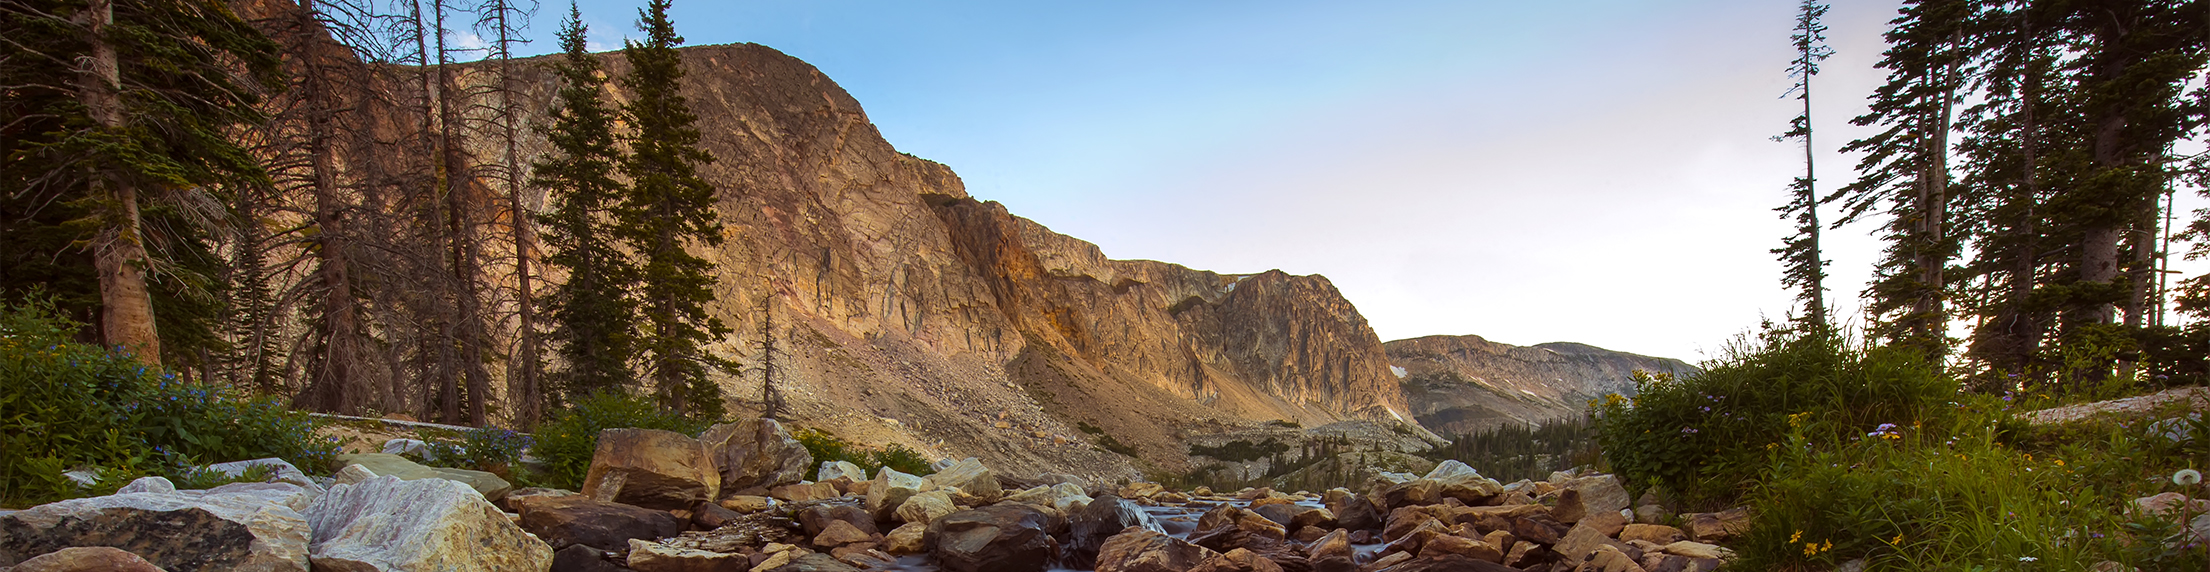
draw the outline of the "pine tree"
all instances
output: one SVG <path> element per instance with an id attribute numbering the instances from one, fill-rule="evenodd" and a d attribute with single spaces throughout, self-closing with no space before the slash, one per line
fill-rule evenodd
<path id="1" fill-rule="evenodd" d="M 1821 225 L 1818 218 L 1819 197 L 1816 192 L 1811 113 L 1811 80 L 1819 71 L 1819 63 L 1833 53 L 1825 44 L 1825 26 L 1819 22 L 1828 7 L 1813 0 L 1803 0 L 1800 6 L 1796 30 L 1792 38 L 1798 54 L 1789 67 L 1789 74 L 1798 81 L 1790 90 L 1803 104 L 1803 112 L 1792 120 L 1790 129 L 1774 140 L 1802 139 L 1805 156 L 1805 174 L 1795 179 L 1790 188 L 1790 201 L 1775 210 L 1795 223 L 1796 233 L 1784 241 L 1783 247 L 1772 251 L 1785 266 L 1782 282 L 1785 287 L 1798 289 L 1797 299 L 1804 304 L 1805 314 L 1797 319 L 1800 324 L 1812 330 L 1823 331 L 1831 327 L 1824 299 L 1825 262 L 1819 244 Z"/>
<path id="2" fill-rule="evenodd" d="M 1883 234 L 1889 244 L 1867 291 L 1869 312 L 1876 318 L 1872 334 L 1893 344 L 1915 348 L 1932 363 L 1940 363 L 1948 354 L 1946 295 L 1948 265 L 1961 247 L 1950 228 L 1951 201 L 1949 151 L 1955 104 L 1962 86 L 1961 67 L 1969 56 L 1964 44 L 1973 7 L 1967 0 L 1920 0 L 1907 3 L 1886 38 L 1890 45 L 1879 65 L 1889 71 L 1888 83 L 1875 91 L 1868 114 L 1854 119 L 1853 125 L 1886 127 L 1880 134 L 1852 142 L 1842 150 L 1867 153 L 1859 165 L 1860 180 L 1841 189 L 1834 198 L 1845 199 L 1845 215 L 1838 224 L 1851 222 L 1876 209 L 1890 216 Z"/>
<path id="3" fill-rule="evenodd" d="M 665 406 L 686 415 L 718 419 L 724 412 L 721 390 L 708 376 L 709 370 L 731 371 L 734 364 L 708 352 L 704 345 L 732 331 L 706 312 L 705 305 L 713 299 L 711 263 L 686 251 L 691 245 L 718 246 L 723 241 L 715 207 L 715 189 L 697 174 L 697 166 L 714 161 L 699 145 L 701 137 L 685 99 L 679 92 L 683 75 L 681 55 L 675 48 L 683 42 L 668 18 L 669 0 L 652 0 L 640 12 L 639 28 L 647 35 L 642 42 L 625 41 L 624 54 L 632 69 L 621 81 L 633 98 L 623 109 L 633 128 L 627 132 L 628 153 L 620 166 L 632 185 L 624 211 L 626 238 L 643 259 L 638 297 L 644 321 L 638 346 L 644 352 L 644 377 L 650 381 Z"/>
<path id="4" fill-rule="evenodd" d="M 615 115 L 600 98 L 604 80 L 600 60 L 586 49 L 587 30 L 574 3 L 558 35 L 564 55 L 552 68 L 563 81 L 547 135 L 554 151 L 534 164 L 531 184 L 548 190 L 554 208 L 540 219 L 550 252 L 547 263 L 562 270 L 568 277 L 548 294 L 546 303 L 553 326 L 551 335 L 567 368 L 558 374 L 555 389 L 565 399 L 574 400 L 596 391 L 619 389 L 632 378 L 628 370 L 638 324 L 636 303 L 627 295 L 638 283 L 638 270 L 620 246 L 615 225 L 639 218 L 618 211 L 631 206 L 623 200 L 625 189 L 615 178 L 620 158 L 613 130 Z"/>
<path id="5" fill-rule="evenodd" d="M 223 203 L 208 191 L 251 184 L 265 176 L 260 167 L 227 137 L 229 128 L 257 122 L 261 94 L 281 87 L 275 44 L 246 24 L 223 3 L 211 0 L 169 1 L 90 0 L 82 2 L 0 3 L 0 27 L 8 41 L 0 45 L 0 73 L 10 103 L 0 121 L 12 131 L 3 170 L 41 174 L 8 177 L 27 184 L 14 189 L 16 196 L 41 192 L 83 206 L 82 223 L 93 231 L 89 248 L 99 281 L 101 335 L 105 344 L 128 349 L 150 364 L 160 364 L 164 353 L 159 328 L 156 300 L 164 278 L 192 288 L 185 261 L 156 251 L 162 239 L 149 223 L 164 206 L 191 222 L 192 205 Z M 212 225 L 196 229 L 176 227 L 169 237 L 203 245 Z M 212 313 L 192 321 L 198 336 L 211 331 Z"/>

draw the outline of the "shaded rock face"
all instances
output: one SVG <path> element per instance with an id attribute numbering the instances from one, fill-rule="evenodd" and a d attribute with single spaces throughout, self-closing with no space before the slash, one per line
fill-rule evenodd
<path id="1" fill-rule="evenodd" d="M 1632 373 L 1635 369 L 1679 375 L 1698 371 L 1682 360 L 1616 352 L 1582 344 L 1560 342 L 1524 347 L 1487 341 L 1479 336 L 1462 336 L 1434 336 L 1392 341 L 1384 344 L 1390 363 L 1404 371 L 1400 389 L 1412 407 L 1411 413 L 1426 428 L 1443 434 L 1462 434 L 1506 424 L 1524 424 L 1573 416 L 1585 411 L 1585 400 L 1609 393 L 1633 394 Z"/>
<path id="2" fill-rule="evenodd" d="M 674 536 L 684 529 L 683 523 L 668 512 L 594 500 L 579 496 L 554 498 L 522 505 L 518 524 L 557 549 L 578 545 L 611 551 L 627 549 L 629 539 L 653 540 Z"/>
<path id="3" fill-rule="evenodd" d="M 811 454 L 775 419 L 753 418 L 731 423 L 714 425 L 698 438 L 709 451 L 713 467 L 720 475 L 720 488 L 724 491 L 734 491 L 757 487 L 764 488 L 802 481 L 813 460 Z"/>
<path id="4" fill-rule="evenodd" d="M 72 547 L 106 546 L 134 553 L 167 571 L 184 572 L 242 569 L 307 571 L 310 527 L 299 512 L 265 497 L 248 494 L 218 494 L 190 495 L 179 493 L 144 492 L 62 501 L 0 516 L 0 566 L 14 565 L 30 558 Z"/>
<path id="5" fill-rule="evenodd" d="M 929 524 L 924 541 L 933 558 L 943 569 L 955 572 L 1041 572 L 1052 556 L 1056 545 L 1049 533 L 1051 518 L 1035 508 L 1018 504 L 988 506 L 949 514 Z"/>
<path id="6" fill-rule="evenodd" d="M 816 68 L 767 47 L 746 44 L 682 48 L 686 96 L 713 161 L 698 170 L 716 189 L 726 242 L 698 254 L 718 267 L 710 314 L 739 332 L 708 347 L 749 367 L 758 366 L 763 320 L 773 320 L 789 417 L 813 426 L 839 427 L 839 436 L 858 442 L 905 444 L 937 458 L 975 456 L 1006 474 L 1071 473 L 1095 480 L 1140 476 L 1126 457 L 1080 445 L 1097 441 L 1076 426 L 1089 423 L 1170 468 L 1185 464 L 1175 433 L 1204 423 L 1289 419 L 1311 426 L 1351 418 L 1384 419 L 1407 413 L 1378 337 L 1326 277 L 1284 274 L 1223 275 L 1160 262 L 1109 260 L 1095 246 L 1010 214 L 1002 205 L 971 199 L 950 167 L 899 152 L 876 130 L 858 101 Z M 517 108 L 529 111 L 513 163 L 530 164 L 551 148 L 537 127 L 546 124 L 558 82 L 539 58 L 514 64 Z M 338 124 L 376 126 L 382 137 L 397 138 L 412 122 L 405 109 L 349 104 Z M 412 157 L 389 157 L 349 143 L 338 147 L 339 165 L 367 165 L 398 173 Z M 760 385 L 731 377 L 719 380 L 738 408 L 760 401 Z M 285 3 L 257 0 L 239 8 L 250 19 L 274 21 Z M 497 161 L 505 147 L 485 136 L 466 140 L 471 156 Z M 458 81 L 488 84 L 492 74 L 465 68 Z M 479 219 L 493 220 L 499 207 L 486 190 Z M 623 57 L 604 57 L 609 76 L 629 71 Z M 511 282 L 510 267 L 492 266 L 487 281 Z M 618 103 L 631 97 L 620 85 L 608 85 L 608 99 Z M 328 42 L 310 35 L 277 34 L 289 43 Z M 329 53 L 322 45 L 285 47 L 291 53 Z M 375 393 L 376 388 L 317 388 L 319 392 Z M 1113 408 L 1087 407 L 1101 400 L 1116 402 Z M 333 69 L 354 65 L 339 55 Z"/>

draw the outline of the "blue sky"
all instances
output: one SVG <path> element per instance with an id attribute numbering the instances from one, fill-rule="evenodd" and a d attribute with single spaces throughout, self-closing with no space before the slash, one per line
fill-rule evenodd
<path id="1" fill-rule="evenodd" d="M 1711 356 L 1730 337 L 1792 307 L 1770 253 L 1789 228 L 1771 212 L 1802 165 L 1801 146 L 1771 141 L 1801 104 L 1784 98 L 1794 1 L 1705 1 L 1027 2 L 749 1 L 677 0 L 671 15 L 690 45 L 757 42 L 809 61 L 853 94 L 893 146 L 953 167 L 974 196 L 1101 246 L 1110 257 L 1162 260 L 1220 272 L 1282 271 L 1327 274 L 1386 340 L 1436 334 L 1476 334 L 1513 345 L 1572 340 L 1623 351 L 1695 360 Z M 1846 126 L 1882 75 L 1874 68 L 1896 1 L 1838 2 L 1827 17 L 1835 55 L 1814 85 L 1822 189 L 1849 182 L 1854 159 L 1833 152 L 1860 132 Z M 1848 316 L 1879 246 L 1864 225 L 1831 232 L 1832 295 Z M 596 49 L 618 48 L 643 0 L 593 0 L 580 4 Z M 533 25 L 532 53 L 549 51 L 565 2 L 542 6 Z"/>

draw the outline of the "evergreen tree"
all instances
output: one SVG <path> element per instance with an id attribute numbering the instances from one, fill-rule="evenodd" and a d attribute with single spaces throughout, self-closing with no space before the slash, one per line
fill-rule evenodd
<path id="1" fill-rule="evenodd" d="M 1961 68 L 1968 56 L 1964 43 L 1973 3 L 1966 0 L 1918 0 L 1907 2 L 1886 37 L 1890 45 L 1879 65 L 1889 71 L 1888 83 L 1876 90 L 1868 113 L 1852 121 L 1858 126 L 1885 126 L 1879 134 L 1852 142 L 1842 150 L 1866 152 L 1859 166 L 1860 180 L 1843 188 L 1834 198 L 1845 199 L 1845 215 L 1837 224 L 1849 223 L 1876 209 L 1890 216 L 1883 234 L 1889 244 L 1867 291 L 1870 313 L 1874 316 L 1873 335 L 1896 345 L 1915 347 L 1933 363 L 1940 363 L 1948 353 L 1946 297 L 1946 268 L 1961 246 L 1949 227 L 1951 201 L 1949 151 L 1954 106 L 1961 88 Z"/>
<path id="2" fill-rule="evenodd" d="M 669 0 L 652 0 L 640 12 L 639 28 L 646 36 L 642 42 L 625 41 L 624 54 L 632 69 L 621 81 L 633 97 L 623 108 L 632 128 L 626 135 L 629 151 L 620 166 L 633 185 L 623 209 L 625 236 L 642 260 L 640 286 L 636 289 L 644 322 L 638 346 L 643 351 L 644 373 L 665 406 L 687 415 L 718 419 L 724 412 L 721 390 L 708 376 L 709 370 L 733 371 L 733 363 L 709 353 L 703 345 L 728 334 L 732 330 L 706 313 L 705 304 L 713 299 L 711 263 L 687 252 L 689 245 L 719 246 L 722 230 L 715 209 L 715 189 L 697 174 L 697 167 L 714 159 L 699 146 L 700 134 L 685 99 L 679 92 L 683 75 L 681 55 L 675 48 L 683 42 L 668 19 Z"/>
<path id="3" fill-rule="evenodd" d="M 205 248 L 223 201 L 216 191 L 254 184 L 265 176 L 258 164 L 229 139 L 227 130 L 257 121 L 261 93 L 282 88 L 275 44 L 245 23 L 222 2 L 210 0 L 90 0 L 78 2 L 0 2 L 0 83 L 7 86 L 0 123 L 9 130 L 1 171 L 9 172 L 10 198 L 40 197 L 79 206 L 82 216 L 70 222 L 91 231 L 88 249 L 99 287 L 99 328 L 104 343 L 129 349 L 150 364 L 160 364 L 164 354 L 159 325 L 185 316 L 158 317 L 158 292 L 166 289 L 212 301 L 209 280 L 190 268 L 213 269 L 221 265 Z M 193 312 L 187 334 L 211 341 L 215 311 Z M 155 224 L 166 216 L 184 224 Z"/>
<path id="4" fill-rule="evenodd" d="M 552 333 L 567 369 L 556 376 L 556 391 L 571 402 L 595 391 L 617 389 L 632 379 L 628 369 L 638 322 L 636 304 L 627 294 L 637 286 L 638 270 L 619 245 L 615 224 L 638 219 L 617 211 L 631 206 L 623 200 L 625 189 L 614 177 L 620 157 L 613 130 L 614 112 L 601 101 L 602 69 L 599 59 L 585 49 L 588 30 L 572 2 L 570 15 L 558 35 L 564 55 L 552 68 L 563 82 L 547 135 L 554 151 L 534 164 L 531 184 L 548 190 L 554 208 L 541 218 L 545 240 L 551 251 L 547 263 L 564 271 L 568 280 L 554 287 L 547 297 Z"/>
<path id="5" fill-rule="evenodd" d="M 1805 154 L 1805 174 L 1792 182 L 1789 202 L 1775 210 L 1795 223 L 1796 233 L 1784 241 L 1783 247 L 1772 251 L 1785 266 L 1782 282 L 1785 287 L 1800 289 L 1796 297 L 1804 304 L 1805 314 L 1798 318 L 1799 323 L 1813 330 L 1826 330 L 1831 325 L 1824 299 L 1825 262 L 1819 244 L 1821 226 L 1817 212 L 1820 201 L 1815 189 L 1815 171 L 1811 116 L 1811 80 L 1819 71 L 1819 63 L 1833 53 L 1825 44 L 1825 26 L 1819 21 L 1829 7 L 1814 0 L 1802 0 L 1793 42 L 1799 55 L 1789 66 L 1789 74 L 1798 81 L 1790 90 L 1803 104 L 1803 112 L 1792 120 L 1790 129 L 1774 140 L 1801 139 Z"/>

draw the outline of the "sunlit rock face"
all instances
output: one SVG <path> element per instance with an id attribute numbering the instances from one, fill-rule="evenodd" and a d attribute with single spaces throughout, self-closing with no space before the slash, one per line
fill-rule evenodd
<path id="1" fill-rule="evenodd" d="M 1347 419 L 1409 419 L 1410 412 L 1378 337 L 1325 277 L 1281 274 L 1223 275 L 1160 262 L 1108 260 L 1096 247 L 969 196 L 951 168 L 897 151 L 873 126 L 858 101 L 813 66 L 769 48 L 747 44 L 683 48 L 687 97 L 712 162 L 699 170 L 717 189 L 725 240 L 719 247 L 694 246 L 696 253 L 717 264 L 716 302 L 708 310 L 736 332 L 710 348 L 745 365 L 746 374 L 720 380 L 737 414 L 757 413 L 762 401 L 762 341 L 773 338 L 778 385 L 794 427 L 834 427 L 839 437 L 867 444 L 901 443 L 936 458 L 976 457 L 1009 475 L 1060 473 L 1107 478 L 1136 476 L 1131 458 L 1099 445 L 1109 435 L 1117 448 L 1172 470 L 1187 465 L 1184 438 L 1265 421 L 1292 421 L 1311 427 Z M 521 134 L 512 163 L 527 166 L 550 148 L 543 133 L 558 84 L 544 57 L 511 64 Z M 360 64 L 308 35 L 279 36 L 296 53 L 315 53 L 365 93 L 417 89 L 410 67 L 379 75 L 355 73 Z M 420 110 L 364 98 L 348 102 L 345 121 L 397 138 L 421 118 Z M 502 288 L 514 285 L 511 241 L 485 240 L 488 280 Z M 340 145 L 338 165 L 395 169 L 407 160 Z M 465 140 L 479 161 L 504 161 L 506 143 L 483 134 Z M 504 222 L 502 184 L 484 181 L 481 219 Z M 254 20 L 281 25 L 286 3 L 244 2 L 239 11 Z M 471 64 L 455 76 L 465 87 L 496 85 L 495 65 Z M 629 64 L 616 52 L 601 55 L 610 76 L 625 74 Z M 522 203 L 548 209 L 543 189 L 529 189 Z M 606 86 L 607 100 L 618 105 L 629 97 L 618 84 Z"/>
<path id="2" fill-rule="evenodd" d="M 1402 376 L 1403 391 L 1422 426 L 1446 434 L 1460 434 L 1501 425 L 1533 423 L 1578 415 L 1585 411 L 1587 399 L 1609 393 L 1634 394 L 1633 371 L 1680 374 L 1696 371 L 1694 367 L 1678 359 L 1649 357 L 1565 342 L 1520 347 L 1469 336 L 1434 336 L 1386 342 L 1387 355 Z"/>

